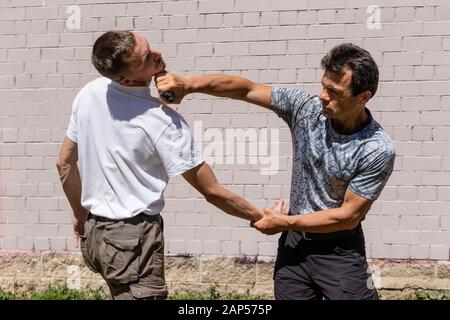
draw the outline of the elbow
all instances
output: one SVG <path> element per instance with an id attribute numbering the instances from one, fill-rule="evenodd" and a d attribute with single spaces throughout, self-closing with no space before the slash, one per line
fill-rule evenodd
<path id="1" fill-rule="evenodd" d="M 67 174 L 68 171 L 70 171 L 71 165 L 71 163 L 66 161 L 65 159 L 59 158 L 58 158 L 56 162 L 56 167 L 60 175 L 61 176 L 65 174 Z"/>
<path id="2" fill-rule="evenodd" d="M 56 162 L 56 167 L 59 172 L 60 172 L 63 167 L 64 169 L 65 163 L 62 159 L 58 158 Z"/>
<path id="3" fill-rule="evenodd" d="M 214 200 L 217 199 L 218 195 L 219 195 L 220 185 L 217 183 L 205 187 L 202 191 L 202 193 L 205 199 L 208 203 L 214 203 Z"/>
<path id="4" fill-rule="evenodd" d="M 353 229 L 357 227 L 361 220 L 359 215 L 354 214 L 344 218 L 341 222 L 342 227 L 342 231 L 348 231 Z"/>

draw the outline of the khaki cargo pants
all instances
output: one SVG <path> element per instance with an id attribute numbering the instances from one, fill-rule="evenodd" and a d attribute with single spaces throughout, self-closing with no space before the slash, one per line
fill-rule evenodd
<path id="1" fill-rule="evenodd" d="M 82 255 L 87 266 L 93 271 L 100 274 L 108 284 L 113 299 L 124 300 L 147 299 L 165 299 L 168 293 L 165 281 L 164 268 L 164 248 L 163 225 L 162 217 L 158 215 L 149 216 L 142 214 L 129 219 L 121 220 L 113 220 L 89 214 L 85 227 L 85 233 L 80 242 Z"/>

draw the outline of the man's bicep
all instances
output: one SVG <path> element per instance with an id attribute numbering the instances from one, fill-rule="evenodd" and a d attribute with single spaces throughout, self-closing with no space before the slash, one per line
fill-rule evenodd
<path id="1" fill-rule="evenodd" d="M 215 175 L 211 168 L 206 162 L 202 162 L 201 164 L 187 171 L 182 174 L 183 178 L 198 191 L 203 195 L 207 195 L 211 193 L 213 189 L 218 183 Z"/>
<path id="2" fill-rule="evenodd" d="M 69 163 L 76 163 L 78 160 L 78 156 L 77 143 L 73 142 L 71 139 L 66 136 L 64 139 L 63 144 L 62 144 L 59 156 L 59 160 L 60 162 Z"/>
<path id="3" fill-rule="evenodd" d="M 271 103 L 271 97 L 272 87 L 264 84 L 256 83 L 252 83 L 245 99 L 244 100 L 249 103 L 255 104 L 261 106 L 265 108 L 270 109 Z"/>
<path id="4" fill-rule="evenodd" d="M 345 211 L 349 216 L 351 218 L 356 220 L 361 221 L 370 209 L 374 201 L 374 200 L 369 199 L 359 195 L 348 188 L 345 193 L 344 200 L 342 207 L 346 209 Z"/>

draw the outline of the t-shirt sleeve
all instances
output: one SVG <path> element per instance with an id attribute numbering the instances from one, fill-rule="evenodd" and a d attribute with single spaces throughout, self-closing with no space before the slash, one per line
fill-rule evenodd
<path id="1" fill-rule="evenodd" d="M 77 95 L 72 105 L 72 110 L 70 118 L 70 120 L 68 128 L 66 132 L 66 136 L 71 140 L 76 143 L 78 143 L 77 126 L 77 120 L 78 116 L 77 114 L 78 112 L 79 96 Z"/>
<path id="2" fill-rule="evenodd" d="M 293 128 L 295 121 L 300 118 L 305 116 L 305 110 L 303 110 L 306 103 L 311 97 L 310 95 L 303 91 L 294 89 L 286 88 L 281 88 L 273 87 L 271 94 L 271 109 L 281 118 L 288 124 L 290 128 Z"/>
<path id="3" fill-rule="evenodd" d="M 192 133 L 186 121 L 180 116 L 178 116 L 179 118 L 169 124 L 165 129 L 156 142 L 156 147 L 157 151 L 169 177 L 173 177 L 181 174 L 197 166 L 203 162 L 201 154 L 195 145 Z"/>
<path id="4" fill-rule="evenodd" d="M 395 159 L 395 152 L 393 148 L 379 148 L 377 152 L 373 152 L 364 160 L 364 166 L 360 169 L 358 174 L 350 181 L 349 188 L 355 193 L 369 200 L 376 200 L 380 195 L 393 170 Z"/>

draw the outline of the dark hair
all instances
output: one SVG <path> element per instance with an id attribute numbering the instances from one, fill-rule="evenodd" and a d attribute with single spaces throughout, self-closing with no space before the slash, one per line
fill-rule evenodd
<path id="1" fill-rule="evenodd" d="M 377 91 L 379 76 L 378 66 L 368 51 L 357 46 L 351 43 L 344 43 L 333 48 L 322 58 L 321 63 L 322 68 L 326 71 L 333 72 L 338 74 L 342 73 L 344 67 L 349 68 L 352 72 L 351 87 L 353 96 L 356 96 L 369 89 L 373 97 Z"/>
<path id="2" fill-rule="evenodd" d="M 129 57 L 133 52 L 135 44 L 135 36 L 129 31 L 108 31 L 102 35 L 95 41 L 92 52 L 91 61 L 92 63 L 99 73 L 106 77 L 110 78 L 114 80 L 120 77 L 127 66 L 127 65 L 123 58 Z"/>

